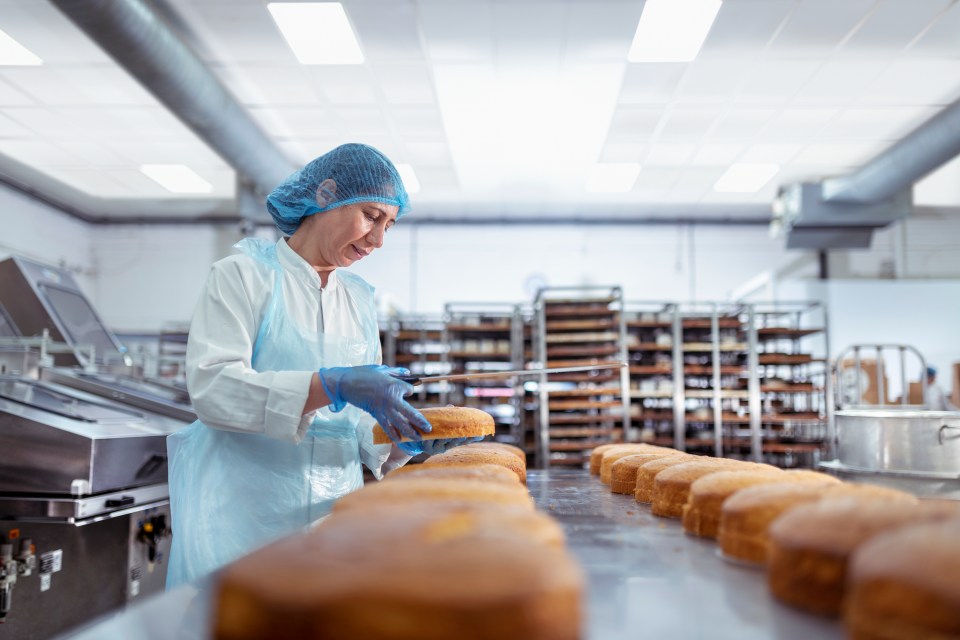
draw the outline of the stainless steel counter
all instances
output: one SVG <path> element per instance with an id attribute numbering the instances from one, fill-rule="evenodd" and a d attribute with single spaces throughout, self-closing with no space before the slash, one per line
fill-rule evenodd
<path id="1" fill-rule="evenodd" d="M 839 623 L 794 611 L 771 600 L 762 572 L 723 560 L 718 554 L 716 544 L 685 535 L 678 521 L 656 518 L 630 497 L 612 494 L 597 479 L 580 470 L 530 471 L 527 485 L 541 510 L 557 518 L 566 530 L 570 550 L 580 561 L 588 578 L 586 637 L 591 640 L 611 640 L 641 637 L 748 640 L 764 638 L 831 640 L 844 637 Z M 209 580 L 161 595 L 71 636 L 80 640 L 91 640 L 109 637 L 138 637 L 144 640 L 204 639 L 208 637 L 211 585 Z"/>

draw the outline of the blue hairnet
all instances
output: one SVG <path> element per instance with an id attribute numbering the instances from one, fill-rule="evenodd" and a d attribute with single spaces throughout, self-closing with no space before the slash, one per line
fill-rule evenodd
<path id="1" fill-rule="evenodd" d="M 353 143 L 342 145 L 315 159 L 290 176 L 274 189 L 267 198 L 267 208 L 278 228 L 286 235 L 292 235 L 305 217 L 356 202 L 380 202 L 399 207 L 398 218 L 409 210 L 409 199 L 401 178 L 391 161 L 379 151 L 367 145 Z M 332 189 L 319 190 L 324 180 L 332 180 L 335 185 Z"/>
<path id="2" fill-rule="evenodd" d="M 932 366 L 927 366 L 926 371 L 927 376 L 936 376 L 937 372 L 936 368 Z"/>

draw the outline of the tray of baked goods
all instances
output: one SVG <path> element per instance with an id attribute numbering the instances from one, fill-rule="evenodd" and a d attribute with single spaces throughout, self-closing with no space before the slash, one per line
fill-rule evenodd
<path id="1" fill-rule="evenodd" d="M 147 601 L 76 636 L 84 640 L 106 637 L 250 639 L 254 638 L 463 639 L 612 640 L 632 638 L 793 639 L 957 637 L 960 632 L 960 511 L 954 503 L 925 501 L 896 490 L 848 483 L 811 471 L 783 471 L 768 465 L 690 455 L 651 445 L 605 445 L 592 450 L 590 469 L 526 470 L 521 451 L 491 442 L 464 446 L 397 470 L 338 501 L 331 515 L 309 530 L 258 550 L 201 582 Z"/>

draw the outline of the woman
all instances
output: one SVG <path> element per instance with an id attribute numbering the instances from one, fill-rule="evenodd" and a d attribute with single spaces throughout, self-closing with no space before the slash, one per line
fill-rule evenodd
<path id="1" fill-rule="evenodd" d="M 364 145 L 348 143 L 318 158 L 280 184 L 267 198 L 267 209 L 286 238 L 274 243 L 248 237 L 235 246 L 241 253 L 214 263 L 191 325 L 187 350 L 187 383 L 199 420 L 168 439 L 170 487 L 174 537 L 167 579 L 168 589 L 208 573 L 272 539 L 296 531 L 328 513 L 335 499 L 363 485 L 361 461 L 378 477 L 409 460 L 409 453 L 439 453 L 463 440 L 426 441 L 396 445 L 373 445 L 372 426 L 378 421 L 395 443 L 403 436 L 418 439 L 432 428 L 422 415 L 404 400 L 413 387 L 391 376 L 409 372 L 382 366 L 373 290 L 363 279 L 342 270 L 382 246 L 387 231 L 409 208 L 408 197 L 394 166 L 381 152 Z"/>

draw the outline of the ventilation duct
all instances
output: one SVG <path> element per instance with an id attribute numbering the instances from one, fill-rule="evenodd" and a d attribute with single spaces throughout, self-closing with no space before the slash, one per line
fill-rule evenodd
<path id="1" fill-rule="evenodd" d="M 235 169 L 238 174 L 239 190 L 252 189 L 260 196 L 265 195 L 296 168 L 198 57 L 145 0 L 51 0 L 54 5 L 70 19 Z M 260 206 L 259 215 L 266 217 Z"/>

